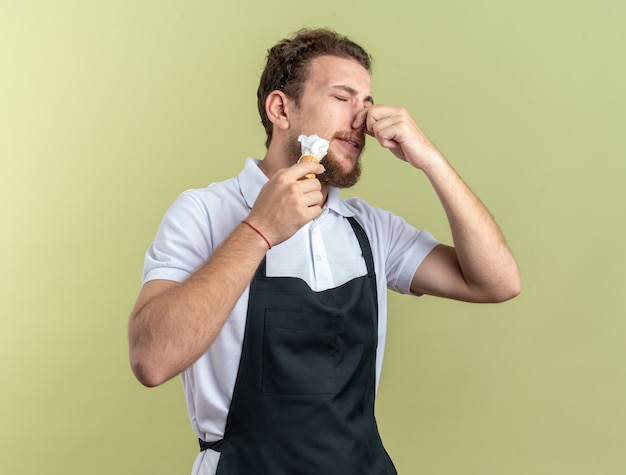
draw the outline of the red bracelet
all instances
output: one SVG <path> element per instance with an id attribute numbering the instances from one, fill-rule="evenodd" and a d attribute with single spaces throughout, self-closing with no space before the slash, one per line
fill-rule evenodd
<path id="1" fill-rule="evenodd" d="M 263 238 L 267 244 L 269 249 L 273 248 L 272 247 L 268 239 L 264 236 L 262 232 L 254 226 L 245 220 L 243 220 L 242 223 L 246 224 Z"/>

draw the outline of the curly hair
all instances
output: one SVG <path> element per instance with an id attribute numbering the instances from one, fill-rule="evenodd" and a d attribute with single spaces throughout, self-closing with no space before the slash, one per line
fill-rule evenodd
<path id="1" fill-rule="evenodd" d="M 295 100 L 297 104 L 301 97 L 308 74 L 308 67 L 311 61 L 320 56 L 328 55 L 341 57 L 355 60 L 371 73 L 371 56 L 359 45 L 348 38 L 329 29 L 303 29 L 298 31 L 290 38 L 283 39 L 274 46 L 268 50 L 265 68 L 261 76 L 257 94 L 257 106 L 267 137 L 265 144 L 268 148 L 272 138 L 273 126 L 267 115 L 265 108 L 265 103 L 268 96 L 272 91 L 279 90 Z"/>

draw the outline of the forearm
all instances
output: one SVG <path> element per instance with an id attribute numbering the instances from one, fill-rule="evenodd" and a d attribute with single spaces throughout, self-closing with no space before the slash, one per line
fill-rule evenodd
<path id="1" fill-rule="evenodd" d="M 325 169 L 320 164 L 306 162 L 275 171 L 261 190 L 247 219 L 262 233 L 241 222 L 214 252 L 205 264 L 181 284 L 165 281 L 151 281 L 143 286 L 131 315 L 129 326 L 129 346 L 131 366 L 139 381 L 148 386 L 155 386 L 178 374 L 191 365 L 208 349 L 220 331 L 244 290 L 250 282 L 269 246 L 277 245 L 290 237 L 305 224 L 321 214 L 323 199 L 319 179 L 300 180 L 309 173 L 320 174 Z"/>
<path id="2" fill-rule="evenodd" d="M 220 331 L 239 298 L 245 289 L 268 248 L 266 243 L 255 232 L 241 223 L 212 255 L 207 262 L 183 283 L 170 285 L 152 292 L 147 285 L 144 297 L 139 299 L 130 319 L 129 328 L 129 341 L 131 365 L 138 379 L 147 386 L 156 386 L 176 375 L 191 365 L 206 351 Z"/>
<path id="3" fill-rule="evenodd" d="M 411 284 L 411 290 L 415 293 L 425 293 L 474 302 L 496 302 L 506 300 L 518 294 L 521 286 L 518 267 L 499 228 L 488 211 L 452 168 L 440 152 L 429 140 L 405 109 L 401 108 L 374 105 L 361 112 L 354 121 L 355 128 L 363 126 L 366 133 L 374 136 L 383 147 L 387 148 L 398 158 L 423 171 L 431 182 L 447 214 L 455 246 L 438 246 L 429 253 L 415 272 Z"/>
<path id="4" fill-rule="evenodd" d="M 439 153 L 437 159 L 430 161 L 429 166 L 423 168 L 442 204 L 448 219 L 453 239 L 457 259 L 464 280 L 469 289 L 479 296 L 479 300 L 494 301 L 506 300 L 518 294 L 521 285 L 518 266 L 497 223 L 487 209 L 442 156 Z"/>

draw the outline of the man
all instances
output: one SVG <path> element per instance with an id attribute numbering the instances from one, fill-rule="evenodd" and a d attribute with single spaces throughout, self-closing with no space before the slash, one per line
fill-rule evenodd
<path id="1" fill-rule="evenodd" d="M 518 268 L 495 221 L 403 108 L 373 104 L 370 77 L 370 58 L 360 46 L 329 30 L 303 30 L 270 49 L 258 91 L 259 111 L 268 135 L 266 156 L 261 162 L 249 158 L 237 178 L 181 194 L 167 213 L 146 256 L 144 283 L 129 321 L 130 362 L 139 382 L 154 387 L 181 373 L 192 424 L 202 447 L 193 469 L 195 474 L 396 474 L 380 440 L 374 417 L 374 400 L 384 351 L 387 288 L 416 295 L 427 294 L 473 302 L 500 302 L 516 296 L 521 289 Z M 415 229 L 391 213 L 374 208 L 357 198 L 341 201 L 338 188 L 352 186 L 358 179 L 366 134 L 402 161 L 426 174 L 444 206 L 453 235 L 454 247 L 441 244 L 426 232 Z M 322 163 L 300 162 L 299 135 L 317 135 L 330 141 L 329 151 Z M 318 178 L 303 178 L 313 172 Z"/>

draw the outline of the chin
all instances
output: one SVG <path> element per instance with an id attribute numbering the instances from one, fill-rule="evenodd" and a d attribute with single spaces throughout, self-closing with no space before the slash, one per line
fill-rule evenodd
<path id="1" fill-rule="evenodd" d="M 337 188 L 349 188 L 355 185 L 359 181 L 361 173 L 361 166 L 358 160 L 350 170 L 340 170 L 336 163 L 333 160 L 326 162 L 323 159 L 322 164 L 325 166 L 326 170 L 320 177 L 321 181 Z"/>

